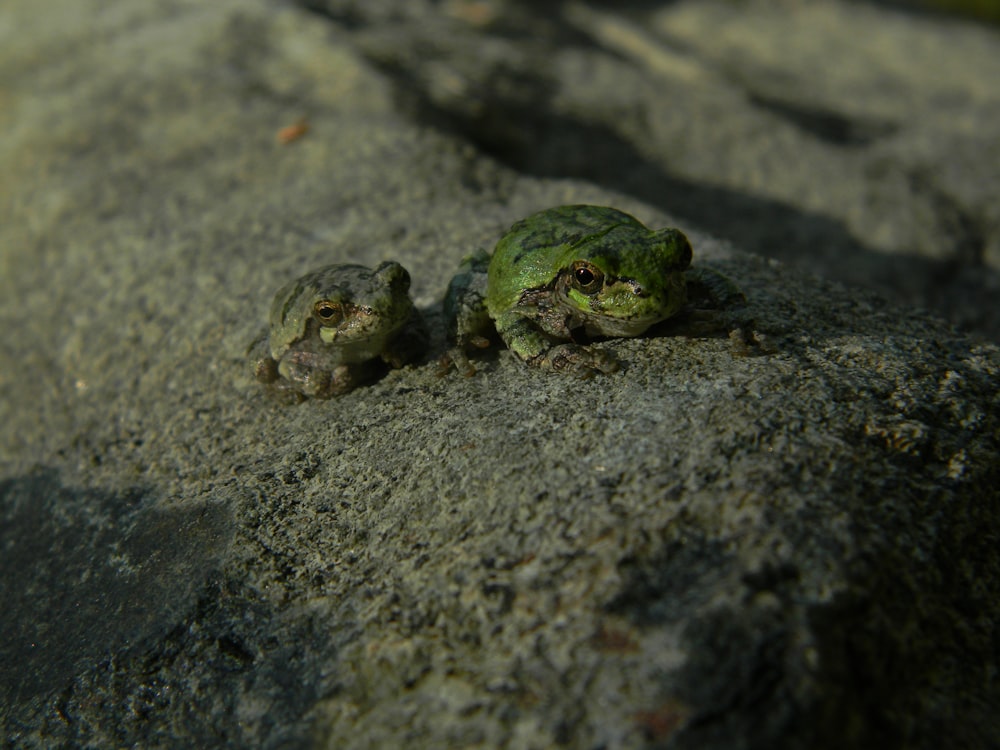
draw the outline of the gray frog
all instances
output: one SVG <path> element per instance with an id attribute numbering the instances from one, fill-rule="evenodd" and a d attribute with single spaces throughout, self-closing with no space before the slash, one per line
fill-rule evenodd
<path id="1" fill-rule="evenodd" d="M 343 394 L 374 377 L 383 362 L 397 369 L 421 356 L 428 345 L 428 333 L 424 322 L 409 296 L 410 276 L 404 267 L 393 261 L 385 261 L 373 269 L 353 264 L 333 264 L 313 271 L 281 288 L 276 294 L 270 310 L 269 330 L 251 345 L 247 355 L 257 381 L 268 384 L 281 395 L 297 400 L 306 397 L 329 398 Z"/>

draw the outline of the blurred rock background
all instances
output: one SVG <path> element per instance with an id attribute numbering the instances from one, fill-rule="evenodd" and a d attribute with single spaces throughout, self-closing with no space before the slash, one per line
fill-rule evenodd
<path id="1" fill-rule="evenodd" d="M 989 16 L 988 6 L 974 3 L 734 2 L 607 3 L 458 0 L 408 3 L 307 0 L 302 6 L 351 28 L 352 43 L 394 83 L 397 96 L 417 120 L 452 131 L 512 168 L 535 176 L 583 178 L 660 207 L 750 251 L 777 258 L 808 271 L 877 290 L 893 301 L 934 310 L 966 329 L 1000 337 L 1000 314 L 991 302 L 1000 290 L 1000 209 L 995 199 L 1000 183 L 1000 101 L 995 27 L 970 24 L 968 15 Z"/>

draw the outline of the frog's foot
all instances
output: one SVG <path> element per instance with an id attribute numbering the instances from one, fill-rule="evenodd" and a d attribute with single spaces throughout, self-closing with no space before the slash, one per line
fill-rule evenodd
<path id="1" fill-rule="evenodd" d="M 283 404 L 297 404 L 310 398 L 323 399 L 328 399 L 340 394 L 330 388 L 329 379 L 324 377 L 309 381 L 301 381 L 297 383 L 293 383 L 285 379 L 280 379 L 267 385 L 267 390 L 274 399 Z"/>
<path id="2" fill-rule="evenodd" d="M 292 404 L 300 402 L 311 394 L 304 392 L 301 384 L 292 382 L 285 378 L 280 371 L 278 362 L 270 356 L 269 337 L 265 334 L 254 341 L 246 351 L 252 374 L 257 381 L 266 385 L 268 393 L 281 403 Z"/>
<path id="3" fill-rule="evenodd" d="M 702 267 L 696 267 L 687 269 L 685 276 L 689 300 L 706 300 L 710 306 L 717 309 L 724 308 L 732 309 L 745 307 L 747 303 L 746 297 L 736 284 L 727 277 L 711 269 Z"/>
<path id="4" fill-rule="evenodd" d="M 269 384 L 276 382 L 279 378 L 278 364 L 269 356 L 251 359 L 251 369 L 254 376 L 257 381 L 262 383 Z"/>
<path id="5" fill-rule="evenodd" d="M 541 354 L 531 359 L 525 360 L 529 365 L 548 371 L 587 376 L 591 376 L 597 373 L 609 374 L 618 370 L 620 366 L 618 360 L 611 354 L 605 350 L 597 347 L 587 347 L 576 344 L 569 343 L 554 346 Z"/>
<path id="6" fill-rule="evenodd" d="M 746 318 L 731 328 L 728 335 L 731 343 L 734 356 L 747 357 L 774 354 L 777 348 L 767 335 L 755 329 L 755 325 L 752 319 Z"/>
<path id="7" fill-rule="evenodd" d="M 459 347 L 456 347 L 449 350 L 439 358 L 437 376 L 442 378 L 448 375 L 452 368 L 456 370 L 465 377 L 470 377 L 476 374 L 477 370 L 466 354 L 465 350 Z"/>
<path id="8" fill-rule="evenodd" d="M 453 366 L 458 372 L 467 377 L 475 375 L 477 371 L 475 366 L 470 359 L 468 355 L 470 349 L 488 349 L 491 345 L 491 340 L 485 336 L 473 334 L 459 336 L 456 344 L 447 351 L 438 361 L 439 366 L 438 377 L 445 377 Z"/>
<path id="9" fill-rule="evenodd" d="M 714 325 L 717 333 L 727 333 L 732 346 L 732 355 L 743 357 L 773 354 L 776 350 L 765 334 L 757 330 L 757 324 L 745 304 L 736 304 L 727 309 L 710 311 L 700 310 L 694 312 L 693 318 L 702 324 Z"/>
<path id="10" fill-rule="evenodd" d="M 691 268 L 686 274 L 688 297 L 696 303 L 707 303 L 708 308 L 697 306 L 690 310 L 683 324 L 685 334 L 694 336 L 727 333 L 736 356 L 750 356 L 775 353 L 775 348 L 765 335 L 756 330 L 756 323 L 749 313 L 746 297 L 732 281 L 718 272 L 704 268 Z"/>
<path id="11" fill-rule="evenodd" d="M 362 384 L 371 380 L 375 376 L 377 360 L 360 363 L 340 364 L 331 369 L 305 366 L 300 362 L 293 363 L 290 367 L 286 362 L 286 371 L 282 373 L 283 377 L 270 386 L 277 391 L 289 390 L 296 391 L 305 397 L 320 399 L 328 399 L 345 394 Z"/>
<path id="12" fill-rule="evenodd" d="M 268 384 L 267 391 L 271 397 L 279 403 L 289 405 L 297 404 L 305 401 L 308 397 L 301 390 L 284 380 L 278 380 L 278 381 Z"/>

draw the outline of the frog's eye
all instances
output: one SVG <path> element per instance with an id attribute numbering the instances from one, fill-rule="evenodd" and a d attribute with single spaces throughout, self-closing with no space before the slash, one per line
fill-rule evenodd
<path id="1" fill-rule="evenodd" d="M 603 272 L 593 265 L 584 261 L 577 261 L 572 264 L 571 271 L 572 285 L 577 289 L 585 294 L 589 295 L 596 294 L 602 287 L 604 276 Z"/>
<path id="2" fill-rule="evenodd" d="M 339 324 L 343 318 L 343 313 L 341 305 L 327 300 L 323 300 L 317 302 L 314 308 L 315 315 L 322 325 L 330 326 Z"/>

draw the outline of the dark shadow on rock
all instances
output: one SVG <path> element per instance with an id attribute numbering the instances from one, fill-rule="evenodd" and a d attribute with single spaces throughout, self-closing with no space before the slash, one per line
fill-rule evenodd
<path id="1" fill-rule="evenodd" d="M 301 716 L 321 697 L 333 691 L 323 666 L 331 661 L 330 623 L 319 617 L 284 611 L 246 582 L 246 572 L 230 558 L 239 526 L 228 503 L 215 501 L 171 508 L 161 508 L 150 490 L 140 487 L 117 493 L 64 486 L 57 471 L 45 469 L 0 483 L 0 602 L 0 724 L 8 741 L 43 735 L 53 745 L 79 747 L 103 745 L 112 740 L 115 746 L 305 746 L 310 729 Z"/>
<path id="2" fill-rule="evenodd" d="M 792 124 L 800 130 L 836 146 L 857 147 L 869 145 L 898 131 L 898 126 L 892 122 L 870 118 L 848 117 L 841 113 L 815 106 L 806 107 L 801 104 L 760 93 L 752 93 L 749 98 L 751 103 Z"/>
<path id="3" fill-rule="evenodd" d="M 162 744 L 178 747 L 307 747 L 311 729 L 302 716 L 318 701 L 337 689 L 328 670 L 331 654 L 329 622 L 318 617 L 282 614 L 269 600 L 234 576 L 215 574 L 202 588 L 186 617 L 171 622 L 168 632 L 139 641 L 103 658 L 80 673 L 46 707 L 41 722 L 49 735 L 75 747 L 93 745 L 95 737 L 114 737 L 123 748 Z"/>
<path id="4" fill-rule="evenodd" d="M 630 557 L 620 562 L 619 568 L 624 584 L 615 597 L 605 605 L 608 612 L 626 617 L 637 625 L 645 626 L 669 620 L 673 611 L 697 608 L 701 591 L 710 590 L 728 575 L 728 569 L 734 562 L 732 554 L 727 552 L 724 544 L 716 540 L 693 537 L 682 542 L 668 542 L 650 558 Z"/>
<path id="5" fill-rule="evenodd" d="M 852 483 L 842 489 L 856 494 L 854 525 L 857 549 L 839 562 L 845 567 L 834 597 L 816 596 L 814 564 L 802 544 L 795 557 L 777 557 L 750 570 L 728 546 L 697 529 L 681 529 L 646 556 L 627 558 L 620 563 L 623 587 L 606 609 L 639 627 L 680 626 L 687 659 L 676 674 L 663 677 L 662 694 L 645 697 L 661 710 L 638 715 L 654 746 L 681 748 L 815 748 L 994 747 L 1000 734 L 1000 717 L 995 710 L 1000 691 L 995 679 L 997 591 L 995 572 L 1000 562 L 996 535 L 997 507 L 979 490 L 955 487 L 953 492 L 913 492 L 914 517 L 926 519 L 925 534 L 894 525 L 901 505 L 883 499 L 884 487 L 875 482 L 870 486 Z M 734 587 L 738 604 L 713 604 L 704 593 Z M 822 525 L 822 520 L 806 516 L 782 519 L 790 529 Z M 731 575 L 744 566 L 738 581 Z"/>
<path id="6" fill-rule="evenodd" d="M 0 563 L 0 634 L 0 704 L 27 703 L 67 684 L 74 673 L 128 644 L 155 635 L 190 609 L 208 574 L 214 570 L 229 541 L 228 511 L 220 504 L 168 510 L 157 509 L 149 493 L 139 486 L 121 494 L 63 486 L 56 471 L 42 470 L 26 476 L 0 482 L 0 543 L 3 553 Z"/>

